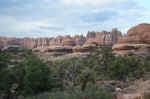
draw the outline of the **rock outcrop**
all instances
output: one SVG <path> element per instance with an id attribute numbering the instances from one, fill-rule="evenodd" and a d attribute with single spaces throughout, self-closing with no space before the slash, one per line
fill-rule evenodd
<path id="1" fill-rule="evenodd" d="M 67 52 L 68 49 L 68 52 L 77 52 L 81 51 L 82 52 L 87 51 L 87 47 L 92 46 L 111 46 L 117 42 L 120 37 L 121 39 L 121 32 L 120 32 L 116 29 L 114 29 L 110 32 L 105 31 L 101 32 L 93 32 L 95 31 L 89 32 L 88 31 L 87 36 L 84 37 L 83 35 L 76 35 L 72 37 L 68 35 L 66 36 L 58 36 L 55 38 L 22 38 L 16 38 L 0 37 L 0 48 L 5 47 L 11 45 L 16 45 L 24 48 L 35 49 L 34 51 L 46 51 L 50 52 L 51 51 L 63 51 Z"/>
<path id="2" fill-rule="evenodd" d="M 37 45 L 36 41 L 32 38 L 25 38 L 23 39 L 24 47 L 24 48 L 28 48 L 31 49 L 37 47 Z"/>
<path id="3" fill-rule="evenodd" d="M 63 42 L 63 46 L 68 47 L 70 47 L 75 46 L 75 42 L 72 37 L 70 37 L 69 35 L 65 37 Z"/>
<path id="4" fill-rule="evenodd" d="M 87 38 L 87 42 L 91 42 L 89 41 L 96 43 L 97 45 L 104 46 L 111 46 L 117 42 L 122 36 L 121 32 L 116 29 L 112 29 L 112 31 L 110 32 L 105 31 L 99 32 L 88 32 Z"/>
<path id="5" fill-rule="evenodd" d="M 135 83 L 132 83 L 134 84 L 124 89 L 119 93 L 116 95 L 116 99 L 150 99 L 150 80 L 142 81 L 144 80 L 142 80 L 137 81 L 139 80 L 135 81 Z"/>
<path id="6" fill-rule="evenodd" d="M 140 24 L 130 29 L 129 30 L 126 35 L 117 42 L 117 44 L 116 44 L 111 48 L 113 49 L 115 53 L 122 55 L 130 54 L 143 55 L 150 55 L 150 24 L 143 23 L 145 24 Z"/>
<path id="7" fill-rule="evenodd" d="M 76 46 L 81 46 L 85 43 L 86 39 L 87 38 L 82 35 L 75 35 L 73 38 L 74 41 Z"/>
<path id="8" fill-rule="evenodd" d="M 86 38 L 87 39 L 92 39 L 96 38 L 96 32 L 94 31 L 90 31 L 92 32 L 88 31 Z"/>
<path id="9" fill-rule="evenodd" d="M 74 53 L 81 52 L 88 52 L 89 49 L 83 46 L 76 46 L 72 48 L 72 50 Z"/>
<path id="10" fill-rule="evenodd" d="M 97 45 L 97 43 L 95 39 L 89 39 L 84 43 L 83 47 L 87 47 L 85 48 L 90 47 L 96 47 Z"/>
<path id="11" fill-rule="evenodd" d="M 2 41 L 0 41 L 0 51 L 4 46 L 4 45 Z"/>

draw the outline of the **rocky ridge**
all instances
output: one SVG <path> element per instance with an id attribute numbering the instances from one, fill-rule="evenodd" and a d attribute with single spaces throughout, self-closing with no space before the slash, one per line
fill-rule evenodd
<path id="1" fill-rule="evenodd" d="M 57 51 L 59 52 L 64 51 L 69 52 L 74 51 L 81 52 L 79 51 L 83 52 L 87 50 L 87 47 L 92 46 L 102 45 L 105 46 L 111 46 L 115 43 L 122 37 L 121 32 L 116 29 L 114 29 L 110 32 L 105 31 L 99 32 L 91 31 L 93 32 L 88 32 L 86 36 L 80 35 L 76 35 L 72 37 L 68 35 L 66 36 L 58 36 L 55 38 L 22 38 L 16 38 L 0 37 L 0 47 L 1 49 L 5 47 L 12 46 L 14 45 L 17 46 L 25 48 L 34 49 L 32 50 L 36 52 L 41 51 L 46 51 L 50 52 Z"/>

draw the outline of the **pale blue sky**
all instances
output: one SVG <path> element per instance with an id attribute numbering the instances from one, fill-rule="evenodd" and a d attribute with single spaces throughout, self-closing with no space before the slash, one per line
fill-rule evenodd
<path id="1" fill-rule="evenodd" d="M 139 4 L 144 7 L 148 9 L 150 9 L 150 0 L 138 0 Z"/>
<path id="2" fill-rule="evenodd" d="M 0 0 L 0 36 L 21 37 L 50 37 L 60 35 L 64 35 L 71 34 L 69 35 L 82 34 L 86 34 L 88 30 L 89 31 L 95 30 L 96 31 L 108 30 L 109 31 L 113 28 L 117 28 L 124 33 L 131 27 L 140 23 L 150 23 L 150 0 Z"/>

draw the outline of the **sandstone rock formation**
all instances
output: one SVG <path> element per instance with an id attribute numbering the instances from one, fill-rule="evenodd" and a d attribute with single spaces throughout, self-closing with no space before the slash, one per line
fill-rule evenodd
<path id="1" fill-rule="evenodd" d="M 63 46 L 68 47 L 70 47 L 75 46 L 75 42 L 72 38 L 72 36 L 71 38 L 68 34 L 64 39 L 63 44 Z"/>
<path id="2" fill-rule="evenodd" d="M 96 37 L 96 32 L 94 31 L 90 32 L 89 30 L 86 37 L 86 39 L 91 39 Z"/>
<path id="3" fill-rule="evenodd" d="M 150 80 L 142 81 L 144 80 L 138 80 L 134 82 L 133 85 L 131 85 L 128 87 L 122 90 L 122 92 L 118 93 L 116 97 L 116 99 L 150 99 Z"/>
<path id="4" fill-rule="evenodd" d="M 84 43 L 83 47 L 96 47 L 97 45 L 97 43 L 95 39 L 89 39 Z"/>
<path id="5" fill-rule="evenodd" d="M 34 40 L 33 38 L 24 38 L 23 40 L 24 44 L 24 48 L 30 48 L 31 49 L 37 47 L 37 45 Z"/>
<path id="6" fill-rule="evenodd" d="M 113 37 L 112 33 L 111 32 L 103 31 L 102 32 L 98 32 L 96 38 L 96 42 L 97 40 L 98 45 L 111 46 L 113 45 L 113 41 L 114 42 L 112 37 Z"/>
<path id="7" fill-rule="evenodd" d="M 64 37 L 62 36 L 57 36 L 55 40 L 56 41 L 56 45 L 59 46 L 63 46 Z"/>
<path id="8" fill-rule="evenodd" d="M 20 38 L 1 37 L 0 38 L 0 46 L 1 48 L 4 47 L 11 45 L 16 45 L 24 48 L 35 49 L 34 51 L 38 52 L 39 51 L 43 52 L 44 51 L 49 51 L 47 52 L 54 51 L 63 51 L 67 52 L 68 49 L 69 53 L 71 51 L 75 52 L 79 52 L 79 51 L 83 52 L 87 50 L 86 47 L 93 46 L 91 47 L 100 45 L 105 46 L 111 46 L 116 43 L 121 36 L 121 32 L 120 32 L 116 29 L 114 29 L 110 32 L 105 31 L 101 32 L 93 32 L 95 31 L 89 32 L 88 31 L 87 36 L 84 37 L 83 35 L 76 35 L 72 37 L 68 35 L 66 36 L 58 36 L 55 38 L 22 38 L 18 39 Z"/>
<path id="9" fill-rule="evenodd" d="M 82 35 L 75 35 L 73 38 L 74 41 L 76 46 L 80 45 L 78 46 L 80 46 L 84 44 L 86 40 L 86 38 Z"/>
<path id="10" fill-rule="evenodd" d="M 95 43 L 96 45 L 105 46 L 111 46 L 117 42 L 122 36 L 121 32 L 116 29 L 112 29 L 112 31 L 110 32 L 105 31 L 99 32 L 88 32 L 87 36 L 87 40 L 86 44 L 87 46 L 89 42 L 89 45 L 91 43 Z"/>
<path id="11" fill-rule="evenodd" d="M 0 41 L 0 51 L 4 46 L 4 45 L 2 41 Z"/>
<path id="12" fill-rule="evenodd" d="M 125 36 L 119 40 L 117 44 L 114 45 L 112 49 L 113 49 L 115 53 L 117 53 L 121 55 L 131 54 L 142 55 L 150 55 L 149 51 L 150 53 L 150 24 L 143 23 L 145 24 L 140 24 L 130 29 L 129 30 Z"/>

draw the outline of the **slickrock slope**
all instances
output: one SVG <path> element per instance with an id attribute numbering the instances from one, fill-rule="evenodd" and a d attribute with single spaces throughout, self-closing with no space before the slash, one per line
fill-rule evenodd
<path id="1" fill-rule="evenodd" d="M 118 43 L 114 45 L 112 49 L 113 49 L 115 53 L 122 55 L 130 54 L 143 55 L 150 55 L 150 24 L 143 23 L 145 24 L 140 24 L 130 29 L 129 30 L 126 35 L 117 42 Z"/>

